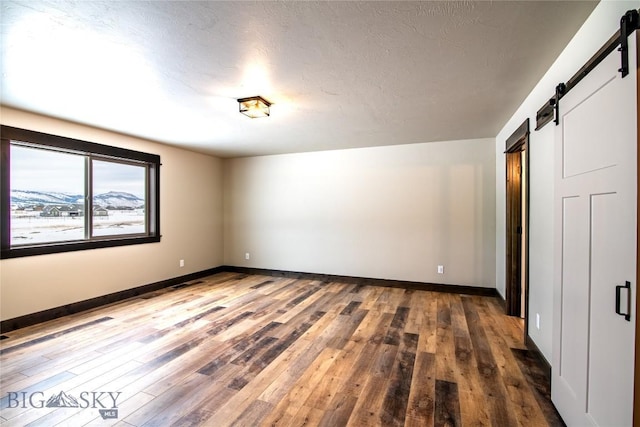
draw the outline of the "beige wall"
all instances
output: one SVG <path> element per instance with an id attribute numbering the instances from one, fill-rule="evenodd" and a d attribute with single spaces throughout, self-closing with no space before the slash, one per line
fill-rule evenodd
<path id="1" fill-rule="evenodd" d="M 283 270 L 487 287 L 495 287 L 495 160 L 493 139 L 470 140 L 245 158 L 225 160 L 224 177 L 225 264 Z M 445 266 L 445 275 L 436 274 L 438 263 Z M 251 260 L 245 260 L 245 252 L 250 252 Z"/>
<path id="2" fill-rule="evenodd" d="M 161 155 L 161 242 L 157 243 L 10 259 L 0 261 L 0 318 L 4 320 L 31 313 L 219 266 L 223 261 L 222 210 L 222 160 L 213 157 L 142 140 L 2 107 L 0 111 L 0 120 L 2 124 Z M 179 259 L 185 259 L 185 267 L 179 268 Z"/>
<path id="3" fill-rule="evenodd" d="M 496 233 L 496 264 L 497 280 L 496 287 L 501 294 L 505 295 L 505 164 L 504 156 L 505 141 L 526 118 L 530 118 L 531 131 L 530 140 L 530 218 L 529 229 L 530 233 L 529 252 L 530 265 L 529 286 L 529 334 L 546 358 L 551 361 L 552 352 L 553 310 L 553 262 L 553 214 L 554 192 L 553 184 L 554 146 L 554 124 L 550 123 L 539 131 L 534 131 L 536 124 L 536 112 L 554 93 L 556 85 L 560 82 L 566 82 L 619 28 L 620 17 L 628 10 L 640 7 L 640 1 L 604 1 L 600 2 L 591 15 L 551 67 L 496 137 Z M 535 325 L 535 315 L 540 314 L 540 330 Z"/>

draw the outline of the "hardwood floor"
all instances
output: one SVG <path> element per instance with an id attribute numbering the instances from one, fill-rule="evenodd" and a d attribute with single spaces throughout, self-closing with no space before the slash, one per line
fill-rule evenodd
<path id="1" fill-rule="evenodd" d="M 130 426 L 272 426 L 400 426 L 518 426 L 563 425 L 549 401 L 549 389 L 538 362 L 521 342 L 521 320 L 504 315 L 496 298 L 228 273 L 221 273 L 201 280 L 136 297 L 122 302 L 7 333 L 8 338 L 0 340 L 0 419 L 2 425 L 57 426 L 109 425 Z"/>

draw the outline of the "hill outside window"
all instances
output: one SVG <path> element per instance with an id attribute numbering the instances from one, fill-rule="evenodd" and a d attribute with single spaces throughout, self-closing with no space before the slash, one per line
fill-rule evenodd
<path id="1" fill-rule="evenodd" d="M 5 126 L 0 129 L 1 137 L 1 153 L 0 202 L 2 206 L 0 221 L 1 258 L 7 258 L 154 242 L 160 241 L 159 226 L 159 180 L 160 156 Z"/>

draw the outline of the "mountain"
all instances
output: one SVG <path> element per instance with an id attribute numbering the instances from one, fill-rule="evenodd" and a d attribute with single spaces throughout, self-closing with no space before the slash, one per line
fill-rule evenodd
<path id="1" fill-rule="evenodd" d="M 94 196 L 93 199 L 94 205 L 98 205 L 110 209 L 131 209 L 145 206 L 144 205 L 144 200 L 139 198 L 136 196 L 129 193 L 112 191 Z"/>
<path id="2" fill-rule="evenodd" d="M 83 196 L 78 194 L 72 194 L 56 192 L 44 192 L 25 190 L 11 190 L 11 205 L 30 206 L 40 204 L 74 204 L 82 201 Z"/>
<path id="3" fill-rule="evenodd" d="M 43 192 L 27 190 L 11 190 L 10 205 L 25 208 L 34 207 L 38 205 L 64 205 L 81 204 L 85 196 L 82 195 L 57 192 Z M 130 193 L 112 191 L 93 196 L 94 205 L 104 207 L 110 209 L 131 209 L 143 207 L 145 203 L 144 200 Z"/>
<path id="4" fill-rule="evenodd" d="M 67 395 L 64 391 L 60 391 L 60 393 L 56 395 L 52 395 L 46 402 L 46 407 L 53 408 L 62 408 L 79 407 L 79 403 L 73 396 Z"/>

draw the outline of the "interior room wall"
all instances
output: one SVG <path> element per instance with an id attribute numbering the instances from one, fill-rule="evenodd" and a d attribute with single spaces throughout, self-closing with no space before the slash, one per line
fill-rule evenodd
<path id="1" fill-rule="evenodd" d="M 493 139 L 481 139 L 244 158 L 224 160 L 224 194 L 225 264 L 258 268 L 485 287 L 495 287 L 495 160 Z M 444 265 L 444 274 L 437 274 L 437 265 Z"/>
<path id="2" fill-rule="evenodd" d="M 515 112 L 496 137 L 495 155 L 496 159 L 496 265 L 497 290 L 505 296 L 505 141 L 528 116 L 531 125 L 530 146 L 530 175 L 529 310 L 530 321 L 528 333 L 549 362 L 552 356 L 553 306 L 553 193 L 553 147 L 555 131 L 553 122 L 536 132 L 536 111 L 553 96 L 556 85 L 570 79 L 619 28 L 620 17 L 628 10 L 640 7 L 640 1 L 601 1 L 591 15 L 540 81 Z M 535 314 L 540 314 L 540 329 L 536 329 Z"/>
<path id="3" fill-rule="evenodd" d="M 161 243 L 156 243 L 0 260 L 0 317 L 4 320 L 55 307 L 220 266 L 223 260 L 222 195 L 222 161 L 217 158 L 135 138 L 41 116 L 1 106 L 0 119 L 1 124 L 161 155 Z M 179 259 L 185 260 L 185 267 L 179 268 Z"/>

